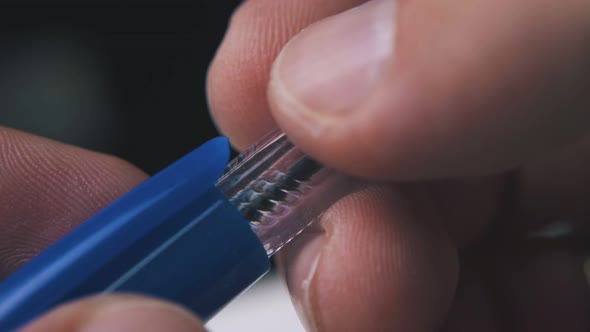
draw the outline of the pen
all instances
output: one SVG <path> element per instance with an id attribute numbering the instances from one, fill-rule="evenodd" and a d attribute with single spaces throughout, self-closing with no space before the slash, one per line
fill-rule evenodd
<path id="1" fill-rule="evenodd" d="M 229 142 L 223 137 L 212 139 L 136 187 L 80 225 L 0 283 L 0 331 L 14 330 L 59 304 L 89 295 L 113 292 L 125 292 L 147 295 L 171 301 L 189 308 L 205 321 L 264 275 L 270 268 L 269 258 L 299 234 L 331 205 L 355 186 L 355 180 L 325 167 L 298 150 L 279 130 L 275 130 L 229 163 Z"/>

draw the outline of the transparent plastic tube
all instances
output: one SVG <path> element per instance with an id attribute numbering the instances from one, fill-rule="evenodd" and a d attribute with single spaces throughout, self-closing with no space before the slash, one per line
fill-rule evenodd
<path id="1" fill-rule="evenodd" d="M 324 166 L 307 156 L 292 144 L 281 131 L 275 130 L 230 162 L 224 174 L 215 185 L 251 224 L 252 228 L 264 246 L 269 257 L 299 234 L 312 223 L 328 208 L 340 198 L 349 193 L 356 187 L 357 181 L 353 178 L 346 176 Z"/>

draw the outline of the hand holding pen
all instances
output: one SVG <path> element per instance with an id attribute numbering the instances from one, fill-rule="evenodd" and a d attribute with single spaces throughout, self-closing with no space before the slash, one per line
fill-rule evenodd
<path id="1" fill-rule="evenodd" d="M 345 10 L 364 1 L 249 1 L 238 10 L 210 73 L 209 89 L 212 111 L 221 130 L 240 148 L 246 147 L 278 124 L 292 141 L 315 160 L 342 172 L 392 183 L 370 186 L 336 203 L 317 223 L 281 252 L 279 259 L 297 306 L 310 329 L 318 331 L 491 331 L 511 329 L 519 331 L 588 331 L 590 305 L 588 285 L 584 277 L 577 231 L 588 225 L 588 138 L 587 103 L 589 12 L 587 1 L 445 1 L 374 1 L 353 10 Z M 76 225 L 144 179 L 142 172 L 119 160 L 4 129 L 0 147 L 2 168 L 0 216 L 9 223 L 2 233 L 2 269 L 4 276 Z M 28 330 L 57 331 L 87 327 L 133 331 L 198 329 L 198 321 L 174 306 L 137 298 L 103 297 L 67 305 L 37 320 Z M 563 246 L 545 246 L 538 231 L 556 220 L 568 220 L 571 230 Z"/>

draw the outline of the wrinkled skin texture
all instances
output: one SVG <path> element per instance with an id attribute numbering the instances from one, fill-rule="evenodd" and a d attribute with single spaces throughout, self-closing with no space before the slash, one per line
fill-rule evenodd
<path id="1" fill-rule="evenodd" d="M 400 0 L 396 9 L 395 57 L 385 59 L 381 77 L 368 98 L 344 112 L 318 116 L 313 104 L 294 102 L 274 61 L 287 42 L 306 28 L 283 52 L 291 51 L 307 37 L 321 34 L 325 18 L 366 2 L 361 0 L 248 0 L 237 10 L 209 72 L 208 88 L 211 110 L 221 131 L 239 148 L 245 148 L 278 124 L 299 147 L 315 158 L 339 170 L 378 181 L 335 204 L 316 225 L 282 253 L 278 260 L 301 318 L 309 329 L 323 332 L 352 331 L 590 331 L 590 294 L 582 267 L 581 240 L 549 241 L 527 239 L 527 235 L 557 220 L 569 220 L 580 234 L 587 227 L 590 214 L 590 141 L 587 88 L 590 65 L 590 5 L 585 0 L 470 1 Z M 0 127 L 0 274 L 4 277 L 76 225 L 144 179 L 146 175 L 124 161 Z M 122 297 L 90 299 L 61 307 L 30 325 L 27 331 L 67 331 L 89 326 L 98 330 L 149 331 L 165 327 L 175 331 L 203 329 L 199 322 L 178 307 L 148 299 Z M 126 308 L 123 315 L 107 308 Z"/>
<path id="2" fill-rule="evenodd" d="M 585 1 L 472 1 L 400 0 L 391 16 L 395 16 L 395 55 L 385 59 L 380 78 L 363 102 L 353 105 L 302 97 L 296 93 L 315 89 L 305 86 L 294 89 L 288 73 L 313 83 L 341 58 L 329 50 L 342 44 L 326 37 L 345 38 L 332 23 L 345 15 L 351 25 L 353 14 L 344 11 L 366 1 L 304 0 L 248 0 L 235 12 L 225 39 L 211 67 L 208 84 L 211 109 L 218 126 L 238 148 L 245 148 L 277 124 L 305 152 L 337 170 L 382 181 L 340 202 L 324 215 L 317 226 L 279 258 L 297 309 L 309 328 L 319 331 L 585 331 L 590 329 L 590 293 L 584 276 L 579 242 L 566 240 L 562 243 L 527 240 L 526 235 L 558 220 L 570 220 L 579 232 L 587 227 L 590 208 L 586 201 L 590 193 L 590 132 L 587 94 L 590 47 L 590 6 Z M 316 49 L 327 55 L 318 72 L 290 72 L 283 64 L 287 58 L 311 58 Z M 329 95 L 335 82 L 317 86 L 318 95 Z M 340 106 L 338 112 L 319 111 L 331 102 Z M 348 85 L 358 89 L 358 81 Z"/>

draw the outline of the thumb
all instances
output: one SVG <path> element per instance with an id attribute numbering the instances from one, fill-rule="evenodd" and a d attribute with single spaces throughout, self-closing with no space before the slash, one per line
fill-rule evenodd
<path id="1" fill-rule="evenodd" d="M 90 298 L 61 306 L 23 328 L 21 332 L 69 332 L 78 331 L 97 332 L 101 331 L 118 332 L 147 332 L 154 331 L 187 332 L 191 331 L 196 332 L 205 331 L 201 322 L 187 311 L 174 305 L 157 300 L 127 295 L 109 295 Z"/>
<path id="2" fill-rule="evenodd" d="M 322 20 L 303 30 L 286 45 L 274 63 L 268 94 L 274 118 L 289 137 L 307 153 L 333 167 L 358 175 L 377 178 L 404 179 L 461 175 L 478 175 L 507 169 L 548 150 L 577 139 L 588 127 L 588 97 L 585 93 L 590 70 L 590 2 L 583 0 L 552 1 L 466 0 L 415 0 L 411 1 L 373 0 L 353 9 Z"/>

